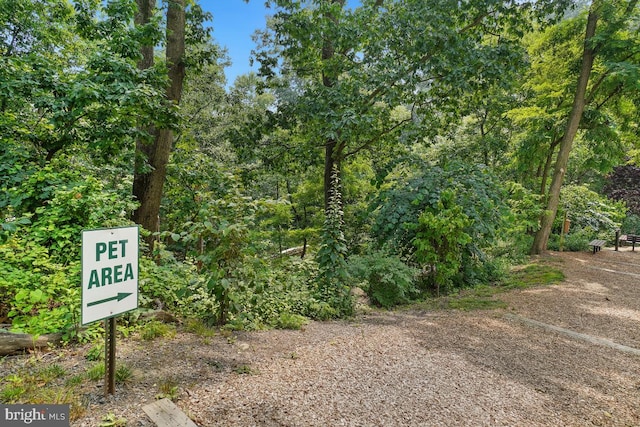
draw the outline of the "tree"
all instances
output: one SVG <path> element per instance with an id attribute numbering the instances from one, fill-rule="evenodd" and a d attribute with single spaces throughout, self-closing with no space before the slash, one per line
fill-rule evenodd
<path id="1" fill-rule="evenodd" d="M 151 141 L 140 138 L 136 144 L 136 165 L 134 174 L 133 193 L 140 204 L 133 215 L 133 220 L 148 230 L 154 232 L 159 231 L 159 214 L 163 188 L 166 175 L 166 168 L 173 145 L 173 130 L 166 125 L 158 128 L 154 127 L 147 128 Z M 185 72 L 185 11 L 186 7 L 185 0 L 170 0 L 167 9 L 166 32 L 166 58 L 169 82 L 166 88 L 166 98 L 169 103 L 176 105 L 180 103 Z M 144 25 L 150 22 L 155 8 L 155 0 L 137 0 L 139 12 L 136 17 L 136 23 Z M 148 45 L 141 49 L 142 59 L 139 63 L 139 68 L 144 70 L 153 66 L 153 45 Z M 146 240 L 152 250 L 154 239 L 152 236 Z"/>
<path id="2" fill-rule="evenodd" d="M 554 167 L 554 172 L 546 203 L 546 209 L 540 218 L 540 228 L 536 233 L 530 254 L 539 254 L 546 250 L 547 244 L 560 199 L 560 192 L 573 142 L 579 129 L 585 109 L 591 107 L 592 114 L 600 114 L 603 107 L 637 84 L 639 74 L 638 69 L 637 37 L 632 36 L 633 32 L 628 26 L 633 16 L 637 16 L 637 1 L 632 1 L 617 5 L 600 2 L 592 3 L 587 18 L 581 65 L 572 105 L 562 137 L 559 141 L 559 150 Z M 606 62 L 597 63 L 599 68 L 597 78 L 589 88 L 589 80 L 597 55 L 603 56 Z M 602 31 L 597 32 L 598 22 L 603 19 Z"/>
<path id="3" fill-rule="evenodd" d="M 153 69 L 143 76 L 133 65 L 137 54 L 135 48 L 144 39 L 155 39 L 153 25 L 133 29 L 128 25 L 134 13 L 126 2 L 111 2 L 104 5 L 87 2 L 74 2 L 75 8 L 66 0 L 50 0 L 38 2 L 18 0 L 0 2 L 0 129 L 6 141 L 25 147 L 32 158 L 40 164 L 48 162 L 59 153 L 79 148 L 105 159 L 125 151 L 139 122 L 161 114 L 153 100 L 157 93 L 155 84 L 157 76 Z"/>
<path id="4" fill-rule="evenodd" d="M 538 13 L 530 3 L 469 1 L 462 7 L 445 2 L 403 1 L 366 1 L 355 9 L 346 8 L 344 0 L 316 0 L 304 3 L 287 0 L 271 0 L 279 8 L 271 24 L 271 31 L 262 35 L 265 48 L 257 52 L 263 76 L 276 76 L 275 67 L 280 66 L 282 74 L 296 76 L 297 97 L 292 100 L 285 99 L 277 105 L 283 116 L 299 118 L 299 127 L 313 150 L 322 149 L 324 162 L 324 191 L 326 208 L 330 186 L 330 172 L 346 158 L 367 150 L 381 156 L 396 149 L 398 140 L 412 143 L 434 135 L 465 112 L 469 94 L 488 87 L 508 73 L 521 52 L 517 47 L 517 38 L 529 24 L 532 13 Z M 535 7 L 549 6 L 547 2 L 536 2 Z M 567 2 L 554 2 L 563 6 Z"/>

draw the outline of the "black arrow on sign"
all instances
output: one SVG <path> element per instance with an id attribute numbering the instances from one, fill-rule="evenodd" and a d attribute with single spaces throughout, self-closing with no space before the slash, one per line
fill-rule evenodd
<path id="1" fill-rule="evenodd" d="M 125 298 L 132 294 L 133 293 L 119 293 L 115 296 L 96 301 L 88 303 L 87 305 L 88 307 L 97 305 L 114 300 L 120 301 Z"/>

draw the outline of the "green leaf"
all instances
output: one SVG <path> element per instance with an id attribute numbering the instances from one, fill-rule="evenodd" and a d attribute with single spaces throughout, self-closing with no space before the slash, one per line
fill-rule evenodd
<path id="1" fill-rule="evenodd" d="M 45 302 L 48 300 L 47 296 L 39 289 L 37 289 L 30 292 L 30 301 L 32 304 L 36 304 L 41 302 Z"/>

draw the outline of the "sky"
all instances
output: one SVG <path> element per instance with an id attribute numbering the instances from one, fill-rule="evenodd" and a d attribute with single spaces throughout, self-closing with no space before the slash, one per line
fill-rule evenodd
<path id="1" fill-rule="evenodd" d="M 251 50 L 256 47 L 250 36 L 258 29 L 264 29 L 266 25 L 266 17 L 274 14 L 274 10 L 265 7 L 265 0 L 251 0 L 247 3 L 243 0 L 198 0 L 204 11 L 210 12 L 213 16 L 213 38 L 221 47 L 226 47 L 232 63 L 225 71 L 228 86 L 232 86 L 237 76 L 253 71 L 257 72 L 258 64 L 250 65 Z M 361 2 L 358 0 L 348 0 L 347 4 L 353 7 Z"/>
<path id="2" fill-rule="evenodd" d="M 250 61 L 251 50 L 255 48 L 255 44 L 250 37 L 256 30 L 266 28 L 266 15 L 273 15 L 273 10 L 265 8 L 263 0 L 250 0 L 248 4 L 241 0 L 198 0 L 201 7 L 213 15 L 213 39 L 221 46 L 227 48 L 232 65 L 224 70 L 228 85 L 232 85 L 237 76 L 253 71 L 257 71 L 257 63 L 251 68 Z"/>

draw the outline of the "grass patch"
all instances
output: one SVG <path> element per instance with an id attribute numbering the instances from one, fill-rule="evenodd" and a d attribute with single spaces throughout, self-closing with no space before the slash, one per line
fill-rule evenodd
<path id="1" fill-rule="evenodd" d="M 565 277 L 562 271 L 552 266 L 545 264 L 529 264 L 527 265 L 515 268 L 510 272 L 500 286 L 503 290 L 520 289 L 524 289 L 536 286 L 546 286 L 556 284 L 564 281 Z"/>
<path id="2" fill-rule="evenodd" d="M 560 269 L 548 263 L 543 261 L 513 268 L 500 283 L 493 285 L 481 285 L 474 288 L 459 291 L 459 293 L 438 298 L 432 298 L 408 307 L 412 309 L 433 310 L 445 310 L 449 309 L 466 311 L 479 310 L 486 310 L 507 308 L 507 304 L 499 299 L 497 295 L 511 290 L 533 288 L 531 287 L 552 285 L 563 282 L 565 277 Z"/>
<path id="3" fill-rule="evenodd" d="M 479 310 L 488 310 L 502 308 L 506 308 L 507 304 L 500 300 L 472 295 L 453 299 L 448 302 L 448 308 L 451 309 L 466 311 Z"/>
<path id="4" fill-rule="evenodd" d="M 96 363 L 96 364 L 89 368 L 86 373 L 87 378 L 92 381 L 98 381 L 104 379 L 105 375 L 105 364 L 103 363 Z"/>
<path id="5" fill-rule="evenodd" d="M 37 371 L 35 375 L 39 380 L 45 383 L 49 383 L 55 379 L 63 377 L 67 373 L 59 364 L 54 364 L 49 366 L 44 367 Z"/>
<path id="6" fill-rule="evenodd" d="M 0 389 L 0 402 L 10 404 L 20 401 L 22 397 L 27 391 L 26 387 L 20 385 L 12 384 L 8 384 Z"/>
<path id="7" fill-rule="evenodd" d="M 198 319 L 191 319 L 187 321 L 185 328 L 187 332 L 190 332 L 204 338 L 211 338 L 215 336 L 217 332 L 216 329 L 209 326 L 202 321 Z"/>

